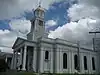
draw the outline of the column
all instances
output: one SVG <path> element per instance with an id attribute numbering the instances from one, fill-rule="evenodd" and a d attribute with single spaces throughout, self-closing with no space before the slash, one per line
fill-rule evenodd
<path id="1" fill-rule="evenodd" d="M 7 57 L 6 55 L 5 61 L 8 63 L 7 61 Z"/>
<path id="2" fill-rule="evenodd" d="M 87 57 L 87 61 L 88 71 L 91 75 L 92 70 L 92 66 L 91 61 L 92 63 L 91 59 L 92 61 L 91 56 L 91 54 L 89 53 Z"/>
<path id="3" fill-rule="evenodd" d="M 16 51 L 14 54 L 14 63 L 13 66 L 14 64 L 14 69 L 16 69 Z"/>
<path id="4" fill-rule="evenodd" d="M 49 55 L 50 57 L 50 73 L 53 73 L 53 49 L 51 47 Z"/>
<path id="5" fill-rule="evenodd" d="M 59 60 L 60 62 L 59 57 L 59 52 L 60 48 L 57 48 L 56 52 L 56 56 L 55 61 L 56 62 L 55 65 L 56 72 L 59 73 L 59 68 L 60 64 Z"/>
<path id="6" fill-rule="evenodd" d="M 18 67 L 17 62 L 18 64 L 18 51 L 16 51 L 16 55 L 15 64 L 15 69 L 19 68 Z"/>
<path id="7" fill-rule="evenodd" d="M 26 70 L 25 65 L 26 67 L 26 54 L 27 46 L 25 44 L 24 49 L 23 59 L 22 70 Z"/>
<path id="8" fill-rule="evenodd" d="M 83 68 L 83 57 L 81 52 L 80 55 L 80 73 L 82 73 L 84 69 Z"/>
<path id="9" fill-rule="evenodd" d="M 40 72 L 43 72 L 43 66 L 44 60 L 43 55 L 44 57 L 43 53 L 44 51 L 43 50 L 45 49 L 41 48 L 40 53 L 40 60 L 39 65 L 40 63 L 39 68 Z"/>
<path id="10" fill-rule="evenodd" d="M 22 65 L 22 52 L 23 48 L 21 48 L 20 51 L 20 65 Z"/>
<path id="11" fill-rule="evenodd" d="M 34 47 L 33 54 L 33 69 L 36 73 L 36 70 L 37 66 L 36 68 L 37 63 L 36 65 L 37 61 L 37 52 L 36 47 Z"/>
<path id="12" fill-rule="evenodd" d="M 71 61 L 72 63 L 71 56 L 72 58 L 71 53 L 71 51 L 69 51 L 68 54 L 68 67 L 69 69 L 68 73 L 71 73 L 72 69 L 70 68 L 72 68 L 71 64 L 72 66 Z"/>
<path id="13" fill-rule="evenodd" d="M 12 62 L 11 65 L 11 69 L 14 69 L 14 64 L 15 52 L 13 52 Z"/>

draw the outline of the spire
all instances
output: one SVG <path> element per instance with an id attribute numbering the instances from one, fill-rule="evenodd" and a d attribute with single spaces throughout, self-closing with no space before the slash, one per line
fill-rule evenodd
<path id="1" fill-rule="evenodd" d="M 41 7 L 42 0 L 39 0 L 38 6 Z"/>
<path id="2" fill-rule="evenodd" d="M 39 7 L 41 7 L 41 0 L 39 2 Z"/>
<path id="3" fill-rule="evenodd" d="M 37 11 L 35 10 L 45 11 L 44 7 L 43 9 L 41 5 L 42 4 L 42 0 L 38 0 L 38 7 L 34 10 Z"/>

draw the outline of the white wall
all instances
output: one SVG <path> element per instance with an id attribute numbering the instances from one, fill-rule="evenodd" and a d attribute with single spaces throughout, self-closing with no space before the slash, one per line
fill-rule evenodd
<path id="1" fill-rule="evenodd" d="M 70 47 L 62 45 L 57 44 L 56 53 L 55 55 L 56 59 L 55 58 L 56 62 L 55 60 L 56 65 L 55 63 L 55 69 L 56 73 L 75 73 L 76 70 L 74 68 L 74 55 L 77 54 L 77 48 Z M 97 65 L 96 62 L 97 64 L 97 59 L 96 52 L 91 51 L 82 49 L 80 49 L 80 72 L 83 73 L 95 73 L 97 69 Z M 53 58 L 54 60 L 53 51 L 54 53 L 53 49 L 53 45 L 52 44 L 48 44 L 44 43 L 43 42 L 41 50 L 44 50 L 40 52 L 42 53 L 41 56 L 41 63 L 40 61 L 41 65 L 41 69 L 40 67 L 41 71 L 41 72 L 50 71 L 52 74 L 53 72 Z M 63 69 L 63 53 L 67 53 L 67 69 Z M 84 56 L 88 57 L 87 58 L 87 66 L 88 70 L 84 70 Z M 94 72 L 92 69 L 92 57 L 96 58 L 95 59 L 95 66 L 96 70 Z M 45 61 L 45 52 L 46 50 L 49 51 L 49 61 L 47 61 L 49 62 Z"/>

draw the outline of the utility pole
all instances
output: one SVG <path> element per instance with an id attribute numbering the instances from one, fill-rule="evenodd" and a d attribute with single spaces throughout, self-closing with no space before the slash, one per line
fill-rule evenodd
<path id="1" fill-rule="evenodd" d="M 95 31 L 97 32 L 89 32 L 89 34 L 94 34 L 95 35 L 93 39 L 93 49 L 95 52 L 95 42 L 96 34 L 100 34 L 100 31 Z"/>

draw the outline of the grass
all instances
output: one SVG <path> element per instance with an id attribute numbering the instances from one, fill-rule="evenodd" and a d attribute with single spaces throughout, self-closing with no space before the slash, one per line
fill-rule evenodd
<path id="1" fill-rule="evenodd" d="M 1 72 L 0 75 L 37 75 L 35 73 L 31 72 Z"/>
<path id="2" fill-rule="evenodd" d="M 38 75 L 37 73 L 29 72 L 18 72 L 12 71 L 14 72 L 0 72 L 0 75 Z M 44 73 L 39 75 L 95 75 L 97 74 L 71 74 L 65 73 L 57 74 L 53 74 L 47 73 L 49 74 Z M 99 75 L 99 74 L 98 73 L 98 75 Z"/>

